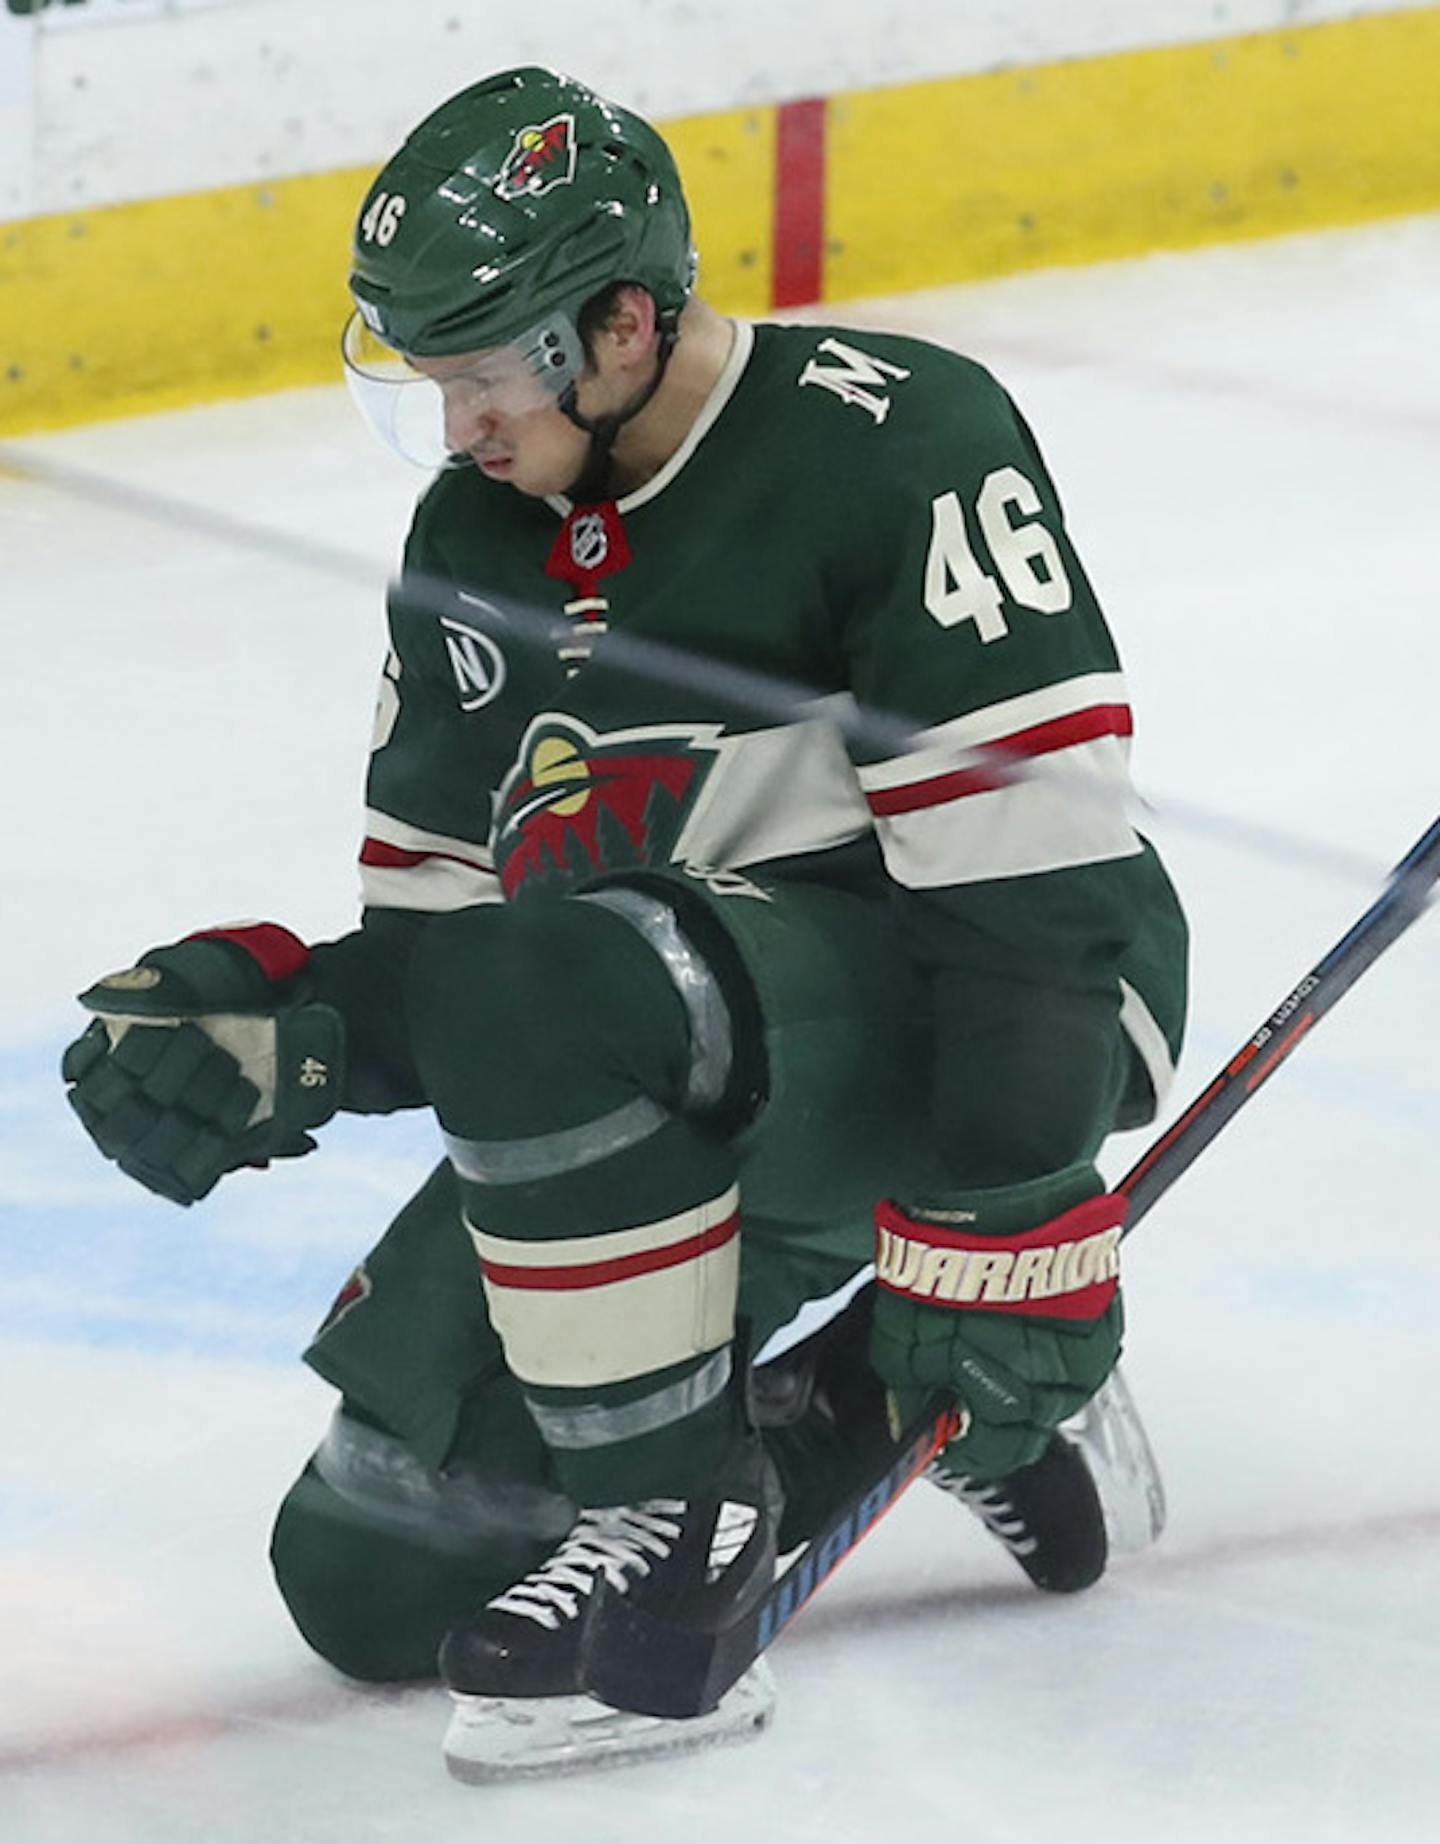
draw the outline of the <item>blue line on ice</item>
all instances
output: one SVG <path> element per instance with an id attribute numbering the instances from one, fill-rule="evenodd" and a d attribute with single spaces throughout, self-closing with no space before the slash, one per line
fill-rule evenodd
<path id="1" fill-rule="evenodd" d="M 264 1361 L 293 1361 L 346 1277 L 436 1159 L 438 1148 L 432 1120 L 421 1113 L 366 1121 L 341 1118 L 326 1131 L 326 1156 L 288 1163 L 264 1174 L 238 1174 L 196 1209 L 184 1210 L 148 1195 L 95 1155 L 71 1114 L 56 1076 L 59 1046 L 0 1052 L 0 1218 L 4 1219 L 6 1287 L 0 1293 L 0 1336 L 156 1351 L 184 1349 Z"/>
<path id="2" fill-rule="evenodd" d="M 0 1050 L 0 1217 L 5 1221 L 6 1286 L 0 1296 L 0 1338 L 30 1338 L 156 1352 L 185 1350 L 265 1362 L 293 1362 L 335 1293 L 439 1155 L 437 1134 L 426 1112 L 366 1120 L 343 1116 L 326 1128 L 322 1155 L 229 1179 L 198 1209 L 186 1211 L 149 1196 L 95 1156 L 67 1107 L 57 1075 L 58 1043 Z M 1367 1080 L 1310 1053 L 1284 1079 L 1306 1087 L 1312 1100 L 1399 1130 L 1433 1136 L 1440 1123 L 1435 1092 Z M 1318 1315 L 1329 1309 L 1333 1278 L 1317 1272 L 1298 1284 L 1290 1303 Z M 1194 1045 L 1185 1093 L 1223 1052 L 1218 1041 Z M 1383 1317 L 1394 1303 L 1376 1299 L 1371 1307 Z"/>

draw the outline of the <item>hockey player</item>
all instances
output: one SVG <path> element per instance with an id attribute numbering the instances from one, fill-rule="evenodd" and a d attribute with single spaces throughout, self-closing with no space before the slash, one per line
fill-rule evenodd
<path id="1" fill-rule="evenodd" d="M 908 337 L 733 322 L 695 296 L 690 221 L 672 156 L 647 124 L 555 73 L 523 68 L 468 87 L 421 124 L 376 178 L 359 212 L 344 358 L 353 390 L 385 438 L 438 473 L 420 503 L 395 594 L 370 767 L 362 927 L 312 948 L 275 924 L 215 928 L 156 950 L 82 996 L 97 1019 L 65 1056 L 73 1103 L 101 1149 L 158 1193 L 190 1204 L 231 1169 L 306 1152 L 332 1112 L 432 1108 L 448 1155 L 347 1284 L 306 1356 L 343 1394 L 334 1426 L 279 1513 L 272 1552 L 280 1587 L 309 1643 L 346 1673 L 392 1681 L 442 1672 L 461 1701 L 460 1772 L 505 1756 L 478 1733 L 510 1708 L 656 1707 L 641 1670 L 605 1644 L 599 1587 L 697 1626 L 732 1620 L 770 1580 L 775 1553 L 810 1534 L 887 1427 L 944 1389 L 969 1417 L 935 1477 L 980 1512 L 1043 1589 L 1083 1588 L 1105 1567 L 1104 1523 L 1082 1451 L 1055 1431 L 1106 1382 L 1121 1344 L 1117 1201 L 1093 1163 L 1108 1133 L 1152 1118 L 1180 1043 L 1186 936 L 1172 888 L 1124 806 L 1130 709 L 1114 648 L 1034 438 L 1006 392 L 976 363 Z M 828 1298 L 829 1322 L 799 1339 L 801 1309 Z"/>

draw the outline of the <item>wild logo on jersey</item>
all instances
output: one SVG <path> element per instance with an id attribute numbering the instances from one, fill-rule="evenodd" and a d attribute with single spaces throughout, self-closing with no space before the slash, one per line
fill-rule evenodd
<path id="1" fill-rule="evenodd" d="M 316 1339 L 329 1332 L 355 1307 L 371 1296 L 373 1292 L 373 1283 L 363 1261 L 351 1274 L 333 1301 L 315 1335 Z"/>
<path id="2" fill-rule="evenodd" d="M 682 830 L 715 763 L 717 726 L 643 728 L 598 734 L 575 718 L 546 717 L 537 721 L 526 735 L 517 764 L 499 790 L 495 827 L 494 861 L 507 898 L 537 888 L 566 890 L 606 872 L 671 862 Z"/>

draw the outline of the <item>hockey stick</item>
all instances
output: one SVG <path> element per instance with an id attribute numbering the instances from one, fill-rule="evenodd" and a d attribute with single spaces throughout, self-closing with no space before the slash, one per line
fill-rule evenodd
<path id="1" fill-rule="evenodd" d="M 1125 1233 L 1129 1234 L 1162 1194 L 1182 1174 L 1319 1021 L 1426 908 L 1440 873 L 1440 820 L 1436 819 L 1393 871 L 1381 896 L 1288 996 L 1191 1105 L 1114 1188 L 1131 1199 Z"/>
<path id="2" fill-rule="evenodd" d="M 781 1632 L 887 1510 L 959 1431 L 962 1416 L 954 1406 L 931 1403 L 749 1612 L 727 1627 L 707 1632 L 670 1623 L 638 1610 L 626 1597 L 605 1595 L 603 1612 L 604 1686 L 593 1686 L 606 1702 L 660 1716 L 691 1717 L 711 1709 Z M 1176 1121 L 1113 1188 L 1130 1199 L 1127 1235 L 1368 968 L 1425 911 L 1440 873 L 1440 824 L 1438 817 L 1393 871 L 1383 892 L 1325 957 L 1304 977 Z"/>

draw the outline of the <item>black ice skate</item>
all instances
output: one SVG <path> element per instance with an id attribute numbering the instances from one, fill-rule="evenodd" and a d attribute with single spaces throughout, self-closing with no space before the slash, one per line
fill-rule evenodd
<path id="1" fill-rule="evenodd" d="M 1038 1588 L 1057 1593 L 1076 1592 L 1092 1585 L 1104 1572 L 1110 1550 L 1139 1550 L 1157 1539 L 1166 1521 L 1164 1491 L 1152 1449 L 1125 1380 L 1117 1366 L 1098 1394 L 1055 1436 L 1039 1461 L 999 1480 L 981 1483 L 971 1480 L 941 1457 L 927 1469 L 927 1478 L 968 1507 L 1011 1554 Z"/>
<path id="2" fill-rule="evenodd" d="M 996 1481 L 978 1482 L 947 1465 L 943 1455 L 929 1466 L 925 1477 L 970 1509 L 1016 1560 L 1036 1587 L 1055 1593 L 1075 1592 L 1091 1586 L 1104 1572 L 1108 1554 L 1106 1528 L 1099 1495 L 1080 1449 L 1057 1433 L 1039 1460 Z"/>
<path id="3" fill-rule="evenodd" d="M 758 1664 L 710 1711 L 684 1721 L 671 1720 L 650 1686 L 646 1662 L 626 1656 L 624 1637 L 605 1609 L 622 1601 L 689 1626 L 714 1627 L 738 1617 L 769 1586 L 774 1572 L 777 1513 L 773 1474 L 758 1448 L 726 1495 L 685 1500 L 653 1499 L 635 1505 L 582 1511 L 571 1533 L 542 1565 L 487 1604 L 474 1621 L 449 1633 L 441 1649 L 440 1668 L 456 1704 L 444 1750 L 449 1770 L 461 1779 L 483 1780 L 587 1765 L 757 1734 L 773 1711 L 774 1694 L 767 1667 Z"/>

